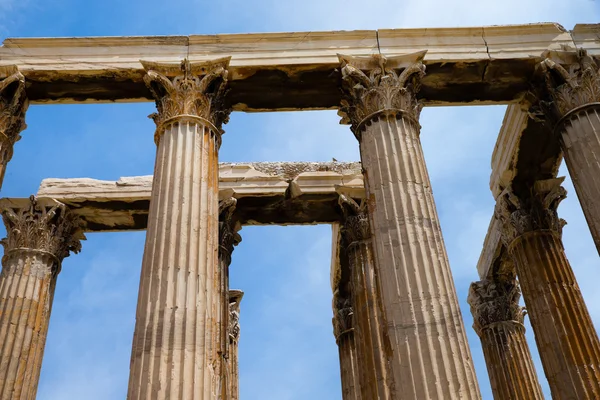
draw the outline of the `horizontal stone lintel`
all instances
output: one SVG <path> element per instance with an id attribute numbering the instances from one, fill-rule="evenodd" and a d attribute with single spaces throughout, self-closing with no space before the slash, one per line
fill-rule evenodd
<path id="1" fill-rule="evenodd" d="M 144 73 L 140 60 L 164 63 L 179 63 L 184 57 L 195 63 L 231 56 L 229 101 L 234 110 L 247 111 L 317 109 L 336 109 L 340 100 L 338 55 L 365 56 L 381 53 L 388 57 L 428 50 L 424 61 L 428 70 L 419 96 L 428 104 L 505 104 L 518 100 L 528 88 L 529 80 L 536 64 L 547 51 L 575 51 L 577 47 L 587 49 L 590 54 L 600 55 L 600 44 L 597 40 L 600 25 L 578 25 L 570 32 L 554 22 L 537 24 L 460 28 L 392 29 L 345 31 L 138 37 L 103 37 L 6 39 L 0 50 L 0 66 L 17 65 L 28 81 L 27 94 L 32 103 L 106 102 L 119 101 L 150 101 L 152 96 L 142 81 Z"/>
<path id="2" fill-rule="evenodd" d="M 340 220 L 341 212 L 338 208 L 338 193 L 343 193 L 357 199 L 364 198 L 364 186 L 360 163 L 347 163 L 337 162 L 321 163 L 299 162 L 277 163 L 266 162 L 241 164 L 223 163 L 219 164 L 219 199 L 234 197 L 238 200 L 236 211 L 243 225 L 253 225 L 274 224 L 279 225 L 333 223 Z M 153 176 L 124 177 L 116 181 L 104 181 L 86 178 L 74 179 L 44 179 L 36 195 L 41 198 L 51 198 L 67 205 L 85 220 L 87 232 L 141 230 L 146 228 Z M 26 199 L 4 199 L 5 204 L 17 204 Z"/>

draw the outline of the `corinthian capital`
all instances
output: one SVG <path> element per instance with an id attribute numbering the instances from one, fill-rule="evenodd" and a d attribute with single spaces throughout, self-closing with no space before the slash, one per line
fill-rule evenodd
<path id="1" fill-rule="evenodd" d="M 425 74 L 425 66 L 422 61 L 425 55 L 426 51 L 406 55 L 387 58 L 382 55 L 376 55 L 366 58 L 353 57 L 338 55 L 341 65 L 342 87 L 343 96 L 339 113 L 342 117 L 341 124 L 351 124 L 352 130 L 359 139 L 360 133 L 366 124 L 381 116 L 402 116 L 418 124 L 422 104 L 418 100 L 416 95 L 420 89 L 421 79 Z"/>
<path id="2" fill-rule="evenodd" d="M 81 249 L 81 240 L 85 240 L 81 220 L 68 209 L 64 204 L 48 199 L 37 200 L 33 195 L 26 204 L 15 206 L 8 203 L 1 204 L 1 212 L 8 236 L 0 241 L 4 248 L 5 256 L 12 251 L 25 249 L 44 252 L 52 255 L 61 261 L 71 252 L 78 253 Z"/>
<path id="3" fill-rule="evenodd" d="M 332 321 L 333 325 L 334 335 L 337 341 L 343 335 L 353 331 L 353 308 L 351 304 L 351 300 L 348 298 L 342 297 L 337 293 L 334 294 L 333 308 L 334 316 Z"/>
<path id="4" fill-rule="evenodd" d="M 580 50 L 576 55 L 572 54 L 560 57 L 552 57 L 554 53 L 550 53 L 548 57 L 539 64 L 539 69 L 543 75 L 545 84 L 541 89 L 540 95 L 541 99 L 540 104 L 541 108 L 550 119 L 556 122 L 578 107 L 600 102 L 600 64 L 598 60 L 589 56 L 585 50 Z"/>
<path id="5" fill-rule="evenodd" d="M 343 212 L 344 216 L 344 221 L 342 225 L 342 232 L 348 245 L 369 239 L 371 235 L 368 216 L 366 208 L 366 202 L 359 205 L 352 198 L 340 193 L 338 201 Z"/>
<path id="6" fill-rule="evenodd" d="M 524 315 L 524 308 L 519 306 L 520 292 L 519 288 L 515 280 L 503 281 L 482 280 L 471 284 L 467 301 L 470 305 L 474 320 L 473 327 L 480 337 L 484 330 L 498 324 L 509 323 L 523 325 Z"/>
<path id="7" fill-rule="evenodd" d="M 26 128 L 25 119 L 25 113 L 28 106 L 28 102 L 25 91 L 25 78 L 18 70 L 16 66 L 8 66 L 6 67 L 0 67 L 0 75 L 5 75 L 4 79 L 0 81 L 0 164 L 5 164 L 12 158 L 14 143 L 20 139 L 20 132 Z"/>
<path id="8" fill-rule="evenodd" d="M 557 209 L 559 204 L 566 196 L 566 190 L 560 185 L 565 177 L 552 179 L 536 181 L 529 195 L 519 197 L 515 195 L 510 187 L 504 190 L 498 198 L 495 210 L 495 217 L 502 223 L 502 238 L 508 249 L 511 243 L 520 236 L 526 233 L 541 230 L 550 230 L 555 232 L 559 235 L 562 234 L 562 228 L 566 222 L 558 217 Z"/>
<path id="9" fill-rule="evenodd" d="M 230 110 L 224 106 L 230 56 L 210 62 L 190 63 L 187 59 L 183 60 L 179 66 L 144 61 L 140 61 L 148 73 L 144 76 L 144 81 L 155 99 L 158 112 L 149 116 L 155 121 L 157 128 L 155 139 L 157 143 L 167 123 L 187 118 L 194 119 L 201 119 L 212 126 L 215 134 L 222 134 L 221 126 L 228 121 Z"/>
<path id="10" fill-rule="evenodd" d="M 234 215 L 237 203 L 237 199 L 233 197 L 220 201 L 219 206 L 219 257 L 224 259 L 228 266 L 231 261 L 231 257 L 234 247 L 238 245 L 241 241 L 241 237 L 238 232 L 241 227 L 238 221 L 234 217 Z"/>
<path id="11" fill-rule="evenodd" d="M 231 343 L 239 341 L 240 331 L 240 304 L 244 294 L 244 292 L 240 290 L 230 290 L 229 293 L 229 338 Z"/>

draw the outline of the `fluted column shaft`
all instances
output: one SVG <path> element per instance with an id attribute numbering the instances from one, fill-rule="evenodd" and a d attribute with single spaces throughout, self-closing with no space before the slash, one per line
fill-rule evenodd
<path id="1" fill-rule="evenodd" d="M 517 197 L 507 189 L 500 197 L 496 214 L 504 223 L 503 237 L 516 264 L 517 273 L 533 329 L 542 364 L 554 399 L 600 399 L 600 343 L 573 272 L 565 254 L 561 238 L 562 221 L 558 219 L 556 208 L 567 192 L 560 186 L 561 179 L 536 182 L 531 198 Z"/>
<path id="2" fill-rule="evenodd" d="M 28 106 L 28 102 L 25 91 L 25 78 L 18 70 L 16 66 L 0 66 L 0 76 L 4 75 L 4 79 L 0 80 L 0 190 L 2 186 L 7 166 L 13 155 L 13 149 L 14 145 L 20 138 L 20 132 L 26 128 L 25 119 L 25 114 Z"/>
<path id="3" fill-rule="evenodd" d="M 128 399 L 202 399 L 216 399 L 222 391 L 222 380 L 224 365 L 222 353 L 223 323 L 223 278 L 218 258 L 219 238 L 218 203 L 218 151 L 221 132 L 216 109 L 226 81 L 226 62 L 210 64 L 204 68 L 184 62 L 182 66 L 183 75 L 177 75 L 172 81 L 166 77 L 169 72 L 181 72 L 179 68 L 149 63 L 143 63 L 148 71 L 145 80 L 157 100 L 158 114 L 154 117 L 157 124 L 156 140 L 158 144 L 145 248 L 143 259 L 131 361 Z M 196 71 L 206 74 L 201 78 L 196 75 Z"/>
<path id="4" fill-rule="evenodd" d="M 360 378 L 353 323 L 353 310 L 350 304 L 350 299 L 341 297 L 337 292 L 334 296 L 334 315 L 333 319 L 334 333 L 338 347 L 342 388 L 342 400 L 361 400 Z"/>
<path id="5" fill-rule="evenodd" d="M 371 238 L 368 217 L 365 209 L 359 206 L 351 199 L 341 194 L 340 201 L 343 208 L 345 217 L 342 226 L 342 231 L 347 244 L 346 251 L 350 273 L 350 289 L 352 293 L 352 301 L 356 355 L 359 371 L 361 396 L 365 399 L 391 399 L 390 390 L 393 386 L 389 369 L 389 362 L 386 350 L 390 345 L 384 320 L 381 302 L 380 283 L 374 267 Z"/>
<path id="6" fill-rule="evenodd" d="M 421 62 L 424 53 L 404 57 L 414 59 L 373 59 L 373 66 L 366 65 L 367 61 L 342 57 L 342 77 L 347 95 L 340 110 L 346 117 L 359 141 L 362 164 L 364 172 L 376 270 L 380 278 L 384 313 L 391 347 L 388 351 L 393 379 L 392 398 L 415 399 L 446 399 L 451 398 L 478 399 L 480 395 L 450 269 L 419 138 L 419 115 L 421 106 L 415 97 L 425 68 Z"/>
<path id="7" fill-rule="evenodd" d="M 510 281 L 493 281 L 487 280 L 476 282 L 471 285 L 468 299 L 474 319 L 474 328 L 480 338 L 494 398 L 498 400 L 535 400 L 544 398 L 537 376 L 525 334 L 525 328 L 523 324 L 524 310 L 519 305 L 520 294 L 515 281 L 511 279 Z"/>
<path id="8" fill-rule="evenodd" d="M 547 58 L 540 65 L 545 74 L 546 82 L 545 91 L 542 95 L 542 107 L 561 144 L 566 164 L 579 200 L 597 249 L 600 254 L 600 205 L 597 200 L 600 196 L 600 69 L 596 60 L 588 56 L 585 51 L 581 51 L 572 63 L 564 67 Z"/>
<path id="9" fill-rule="evenodd" d="M 229 377 L 229 390 L 227 400 L 239 400 L 239 363 L 238 348 L 240 336 L 240 304 L 244 293 L 239 290 L 229 290 L 229 326 L 228 330 L 229 334 L 229 348 L 228 355 Z"/>
<path id="10" fill-rule="evenodd" d="M 30 204 L 21 209 L 3 208 L 2 212 L 7 231 L 7 238 L 2 241 L 5 251 L 2 260 L 2 270 L 0 280 L 0 400 L 34 400 L 36 396 L 57 277 L 64 257 L 68 256 L 69 251 L 79 252 L 80 246 L 79 239 L 83 238 L 78 220 L 62 205 L 52 202 L 38 203 L 33 199 Z"/>

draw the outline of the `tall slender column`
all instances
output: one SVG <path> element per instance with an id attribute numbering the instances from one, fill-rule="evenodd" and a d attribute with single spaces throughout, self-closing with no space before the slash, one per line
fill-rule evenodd
<path id="1" fill-rule="evenodd" d="M 142 62 L 147 71 L 144 79 L 156 101 L 158 113 L 153 115 L 157 127 L 155 137 L 157 151 L 145 248 L 142 265 L 135 330 L 132 351 L 128 399 L 171 399 L 216 399 L 222 391 L 221 384 L 224 366 L 222 354 L 223 304 L 223 279 L 218 257 L 219 240 L 218 201 L 218 150 L 222 133 L 221 126 L 229 114 L 223 105 L 229 58 L 212 62 L 192 64 L 186 60 L 179 66 Z"/>
<path id="2" fill-rule="evenodd" d="M 525 334 L 525 329 L 523 322 L 525 313 L 523 308 L 519 306 L 520 292 L 516 281 L 513 277 L 507 280 L 485 280 L 472 283 L 469 292 L 468 300 L 474 320 L 473 327 L 480 338 L 493 392 L 494 398 L 498 400 L 535 400 L 544 398 L 537 376 Z"/>
<path id="3" fill-rule="evenodd" d="M 389 369 L 389 362 L 386 350 L 390 345 L 384 320 L 381 302 L 380 283 L 374 267 L 370 229 L 366 207 L 360 206 L 352 199 L 342 194 L 340 198 L 340 204 L 343 210 L 344 218 L 342 228 L 350 272 L 350 284 L 352 295 L 353 318 L 355 327 L 354 338 L 356 345 L 357 361 L 359 370 L 361 394 L 363 399 L 391 399 L 390 390 L 393 386 Z"/>
<path id="4" fill-rule="evenodd" d="M 229 375 L 229 391 L 228 396 L 224 399 L 231 400 L 239 400 L 239 366 L 238 349 L 240 334 L 240 325 L 239 321 L 240 317 L 240 304 L 244 294 L 241 290 L 229 290 L 229 327 L 228 331 L 229 335 L 229 353 L 228 362 L 230 374 Z"/>
<path id="5" fill-rule="evenodd" d="M 564 221 L 558 218 L 557 209 L 559 202 L 566 197 L 566 191 L 559 185 L 564 178 L 536 181 L 529 194 L 518 196 L 508 188 L 500 195 L 496 209 L 496 216 L 503 224 L 503 239 L 516 264 L 517 273 L 527 309 L 530 317 L 543 367 L 554 399 L 600 399 L 600 343 L 578 285 L 564 251 L 561 237 Z"/>
<path id="6" fill-rule="evenodd" d="M 4 79 L 0 81 L 0 189 L 1 189 L 7 166 L 13 155 L 14 144 L 20 139 L 20 132 L 26 128 L 25 119 L 25 114 L 28 106 L 28 102 L 25 91 L 25 78 L 18 70 L 16 66 L 5 66 L 0 68 L 0 75 L 5 75 Z"/>
<path id="7" fill-rule="evenodd" d="M 584 49 L 575 57 L 570 57 L 569 64 L 564 67 L 548 58 L 541 63 L 540 67 L 544 74 L 546 84 L 542 91 L 540 104 L 557 136 L 560 141 L 567 167 L 598 251 L 600 254 L 600 205 L 597 200 L 600 196 L 600 74 L 599 61 L 587 55 Z"/>
<path id="8" fill-rule="evenodd" d="M 375 269 L 380 280 L 384 314 L 390 342 L 389 355 L 394 386 L 391 390 L 391 398 L 416 399 L 447 399 L 451 398 L 476 399 L 480 397 L 473 364 L 459 307 L 419 137 L 419 118 L 421 106 L 416 96 L 426 69 L 422 62 L 425 52 L 387 59 L 385 57 L 357 58 L 340 56 L 342 65 L 341 73 L 345 95 L 340 110 L 344 122 L 351 123 L 353 132 L 359 141 L 362 164 L 364 172 L 369 216 L 374 252 Z"/>
<path id="9" fill-rule="evenodd" d="M 61 262 L 71 251 L 77 253 L 81 248 L 80 240 L 85 239 L 80 222 L 64 205 L 49 199 L 40 199 L 39 203 L 33 196 L 28 202 L 19 207 L 6 203 L 0 205 L 8 236 L 0 242 L 4 248 L 0 281 L 0 400 L 34 400 L 36 396 L 57 276 L 61 268 Z"/>
<path id="10" fill-rule="evenodd" d="M 221 332 L 223 336 L 220 341 L 221 348 L 220 353 L 223 359 L 222 382 L 221 389 L 222 387 L 221 399 L 228 400 L 234 397 L 234 389 L 237 397 L 237 386 L 238 382 L 237 365 L 237 338 L 235 344 L 235 349 L 231 348 L 231 293 L 229 289 L 229 267 L 231 263 L 232 255 L 235 246 L 241 242 L 241 237 L 238 233 L 241 227 L 234 214 L 237 203 L 236 199 L 232 197 L 219 202 L 219 267 L 221 271 L 222 287 L 222 318 L 222 327 Z M 237 291 L 232 294 L 236 299 L 238 294 L 240 302 L 244 292 Z M 235 360 L 231 359 L 231 351 L 236 351 Z"/>
<path id="11" fill-rule="evenodd" d="M 353 322 L 353 309 L 351 305 L 351 301 L 347 294 L 343 296 L 338 289 L 334 294 L 333 303 L 334 316 L 332 320 L 333 324 L 334 334 L 338 346 L 339 354 L 342 389 L 342 400 L 361 400 L 360 380 Z"/>

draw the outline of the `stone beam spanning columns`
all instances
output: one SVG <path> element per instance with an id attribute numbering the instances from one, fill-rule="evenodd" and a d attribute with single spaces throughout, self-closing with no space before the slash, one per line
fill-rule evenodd
<path id="1" fill-rule="evenodd" d="M 529 195 L 517 195 L 509 188 L 505 189 L 498 199 L 495 215 L 503 223 L 502 237 L 509 253 L 514 259 L 525 302 L 531 321 L 544 371 L 549 383 L 553 399 L 600 399 L 600 343 L 573 272 L 565 254 L 561 238 L 564 221 L 558 218 L 557 208 L 561 200 L 566 197 L 566 191 L 560 185 L 564 178 L 536 181 Z"/>
<path id="2" fill-rule="evenodd" d="M 390 345 L 383 316 L 379 278 L 374 268 L 371 238 L 368 216 L 365 205 L 359 206 L 351 197 L 341 194 L 339 201 L 343 211 L 344 217 L 341 228 L 346 248 L 345 252 L 350 270 L 350 286 L 353 302 L 354 340 L 356 344 L 356 353 L 359 370 L 361 396 L 365 399 L 392 399 L 390 394 L 393 390 L 388 356 L 386 350 Z"/>
<path id="3" fill-rule="evenodd" d="M 523 324 L 525 312 L 519 305 L 520 291 L 513 273 L 508 276 L 501 276 L 472 283 L 469 292 L 468 300 L 474 320 L 473 328 L 481 339 L 482 347 L 491 383 L 492 390 L 495 400 L 539 400 L 544 398 L 537 376 L 525 334 L 525 328 Z"/>
<path id="4" fill-rule="evenodd" d="M 240 317 L 240 304 L 244 294 L 244 292 L 240 290 L 229 290 L 229 324 L 228 328 L 229 342 L 228 364 L 229 370 L 229 384 L 228 397 L 225 397 L 225 400 L 239 400 L 239 372 L 238 351 L 238 347 L 240 335 L 240 325 L 239 321 Z"/>
<path id="5" fill-rule="evenodd" d="M 562 53 L 550 52 L 547 58 L 538 65 L 545 79 L 545 85 L 541 85 L 539 96 L 541 108 L 560 142 L 568 170 L 598 251 L 600 253 L 600 186 L 600 62 L 595 58 L 588 56 L 584 49 L 577 53 Z"/>
<path id="6" fill-rule="evenodd" d="M 342 389 L 342 400 L 361 400 L 361 395 L 359 366 L 356 351 L 355 334 L 352 301 L 350 297 L 349 288 L 345 288 L 344 293 L 340 293 L 340 289 L 336 290 L 333 297 L 333 310 L 334 316 L 332 320 L 335 339 L 338 346 L 339 354 Z"/>
<path id="7" fill-rule="evenodd" d="M 0 241 L 4 248 L 0 281 L 0 399 L 5 400 L 21 399 L 34 400 L 36 395 L 57 277 L 60 271 L 62 260 L 72 252 L 78 253 L 81 248 L 80 240 L 84 239 L 80 220 L 62 204 L 49 199 L 41 199 L 37 201 L 33 196 L 22 206 L 9 205 L 4 201 L 0 206 L 8 237 Z"/>
<path id="8" fill-rule="evenodd" d="M 25 119 L 25 114 L 28 106 L 28 102 L 25 91 L 25 79 L 16 66 L 0 67 L 0 76 L 4 76 L 4 79 L 0 81 L 0 189 L 1 189 L 7 166 L 13 155 L 13 149 L 14 145 L 20 138 L 20 132 L 26 128 Z"/>
<path id="9" fill-rule="evenodd" d="M 228 119 L 228 111 L 223 106 L 229 58 L 206 63 L 191 64 L 186 60 L 179 66 L 143 62 L 147 72 L 145 81 L 156 100 L 158 113 L 152 115 L 157 127 L 155 137 L 157 149 L 145 249 L 143 258 L 135 329 L 132 352 L 128 399 L 162 400 L 191 399 L 206 400 L 219 398 L 224 365 L 221 343 L 223 336 L 223 280 L 218 255 L 219 244 L 218 153 L 222 132 L 221 125 Z"/>
<path id="10" fill-rule="evenodd" d="M 415 98 L 426 70 L 422 62 L 425 52 L 390 58 L 379 56 L 364 58 L 340 56 L 342 81 L 345 95 L 341 105 L 342 123 L 350 123 L 359 142 L 366 187 L 368 208 L 374 251 L 375 270 L 380 277 L 384 314 L 391 346 L 389 351 L 394 387 L 391 398 L 418 399 L 447 399 L 451 398 L 478 399 L 480 395 L 443 239 L 419 137 L 419 116 L 422 105 Z"/>

